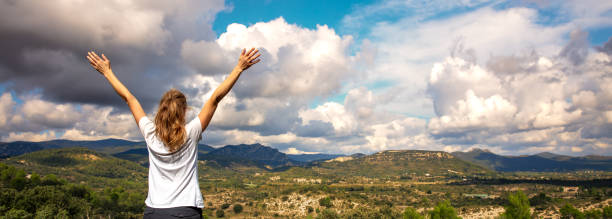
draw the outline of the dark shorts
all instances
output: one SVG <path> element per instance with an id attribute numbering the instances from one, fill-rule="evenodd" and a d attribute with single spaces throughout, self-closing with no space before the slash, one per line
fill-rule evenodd
<path id="1" fill-rule="evenodd" d="M 184 207 L 162 208 L 153 208 L 146 206 L 144 212 L 143 219 L 156 219 L 169 218 L 173 218 L 202 219 L 202 209 L 195 207 Z"/>

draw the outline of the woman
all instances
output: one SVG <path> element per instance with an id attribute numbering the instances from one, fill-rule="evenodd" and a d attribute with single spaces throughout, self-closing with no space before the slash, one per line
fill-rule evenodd
<path id="1" fill-rule="evenodd" d="M 171 217 L 190 218 L 202 218 L 203 199 L 198 185 L 197 156 L 197 145 L 201 138 L 201 134 L 207 127 L 220 101 L 231 89 L 243 71 L 260 61 L 258 51 L 253 48 L 247 52 L 243 49 L 237 64 L 225 81 L 218 87 L 207 101 L 198 116 L 185 125 L 185 116 L 187 108 L 186 98 L 179 90 L 172 89 L 165 93 L 160 101 L 159 107 L 154 122 L 147 118 L 139 102 L 113 73 L 108 59 L 103 53 L 101 58 L 94 52 L 88 52 L 87 58 L 92 66 L 106 78 L 122 99 L 126 101 L 143 135 L 148 149 L 149 157 L 148 195 L 145 202 L 147 206 L 144 211 L 144 218 L 167 218 Z"/>

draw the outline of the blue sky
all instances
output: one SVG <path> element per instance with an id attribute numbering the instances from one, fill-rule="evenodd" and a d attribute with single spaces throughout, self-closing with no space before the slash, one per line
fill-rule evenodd
<path id="1" fill-rule="evenodd" d="M 355 1 L 342 0 L 334 1 L 317 0 L 311 1 L 297 1 L 267 0 L 262 2 L 254 1 L 238 1 L 230 0 L 225 2 L 229 8 L 218 13 L 213 23 L 213 29 L 218 36 L 226 31 L 228 25 L 234 23 L 249 25 L 259 22 L 266 22 L 281 17 L 288 23 L 315 30 L 316 25 L 326 25 L 333 29 L 340 35 L 350 35 L 359 40 L 367 39 L 371 26 L 378 22 L 393 22 L 416 13 L 412 10 L 399 8 L 370 15 L 364 25 L 357 29 L 342 27 L 342 21 L 346 15 L 353 13 L 360 8 L 375 4 L 381 4 L 386 1 L 375 1 L 371 0 Z M 500 10 L 517 7 L 526 7 L 536 9 L 539 14 L 535 23 L 545 26 L 558 26 L 572 21 L 562 11 L 562 6 L 554 3 L 547 4 L 543 7 L 536 3 L 513 1 L 485 1 L 485 2 L 453 8 L 449 10 L 443 10 L 422 18 L 423 22 L 450 18 L 471 12 L 483 7 L 490 7 Z M 605 26 L 585 29 L 589 34 L 588 39 L 592 46 L 603 45 L 612 35 L 612 27 Z M 330 101 L 342 103 L 346 94 L 346 90 L 326 98 L 317 98 L 308 105 L 313 108 L 323 102 Z M 391 86 L 392 82 L 388 80 L 381 80 L 365 84 L 369 89 L 376 90 Z M 349 51 L 354 52 L 358 50 L 356 42 Z M 429 119 L 430 115 L 416 115 Z"/>
<path id="2" fill-rule="evenodd" d="M 573 1 L 493 1 L 481 0 L 459 1 L 344 1 L 285 1 L 277 0 L 255 1 L 194 0 L 177 2 L 157 1 L 126 1 L 135 7 L 105 1 L 86 4 L 76 0 L 69 0 L 60 5 L 24 1 L 10 7 L 1 3 L 0 47 L 12 49 L 0 53 L 0 141 L 30 140 L 37 141 L 59 138 L 85 140 L 115 138 L 138 140 L 142 138 L 128 109 L 103 79 L 91 69 L 83 59 L 83 52 L 92 49 L 105 52 L 112 62 L 118 76 L 139 99 L 149 116 L 154 115 L 159 98 L 168 88 L 177 88 L 187 95 L 193 116 L 231 68 L 240 48 L 255 46 L 261 50 L 263 61 L 247 71 L 222 103 L 202 143 L 218 146 L 229 144 L 262 143 L 288 152 L 367 153 L 392 149 L 412 149 L 464 151 L 479 147 L 503 154 L 530 154 L 549 151 L 571 155 L 612 154 L 612 107 L 609 99 L 612 46 L 612 3 L 603 0 Z M 26 15 L 30 20 L 17 20 L 12 18 Z"/>
<path id="3" fill-rule="evenodd" d="M 213 29 L 217 36 L 226 31 L 227 24 L 236 23 L 250 25 L 259 22 L 266 22 L 282 16 L 288 23 L 295 24 L 306 28 L 313 29 L 318 25 L 326 25 L 334 29 L 340 34 L 348 34 L 365 33 L 371 28 L 363 25 L 362 29 L 347 31 L 342 26 L 342 18 L 356 9 L 373 4 L 379 4 L 386 1 L 362 0 L 353 1 L 345 0 L 329 1 L 323 0 L 301 1 L 268 0 L 262 1 L 251 1 L 245 0 L 239 1 L 230 0 L 226 1 L 228 8 L 218 13 L 213 23 Z M 544 25 L 557 25 L 572 21 L 562 13 L 560 4 L 550 3 L 544 8 L 535 3 L 516 1 L 492 1 L 461 7 L 457 7 L 434 14 L 423 20 L 434 20 L 447 18 L 472 11 L 482 7 L 491 6 L 499 10 L 515 7 L 526 7 L 538 10 L 538 23 Z M 599 27 L 586 30 L 589 32 L 589 41 L 594 45 L 604 44 L 612 35 L 612 27 Z M 374 15 L 368 22 L 393 22 L 410 14 L 410 10 L 402 10 L 398 9 Z"/>
<path id="4" fill-rule="evenodd" d="M 301 1 L 268 0 L 260 1 L 247 1 L 249 0 L 236 1 L 230 0 L 225 3 L 229 6 L 228 10 L 219 12 L 213 24 L 213 29 L 218 35 L 225 32 L 227 25 L 234 23 L 239 23 L 249 25 L 258 22 L 265 22 L 282 16 L 288 23 L 293 23 L 308 28 L 312 29 L 319 25 L 326 25 L 338 31 L 343 16 L 351 12 L 353 8 L 375 2 L 371 0 L 359 1 L 344 0 L 330 1 L 323 0 Z"/>

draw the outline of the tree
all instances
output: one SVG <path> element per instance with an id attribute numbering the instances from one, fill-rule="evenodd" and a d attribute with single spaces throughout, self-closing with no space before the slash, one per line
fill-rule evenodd
<path id="1" fill-rule="evenodd" d="M 586 210 L 583 212 L 585 217 L 585 218 L 590 219 L 598 219 L 603 218 L 603 215 L 601 210 L 596 209 L 592 209 L 590 210 Z"/>
<path id="2" fill-rule="evenodd" d="M 311 206 L 307 206 L 306 209 L 307 207 L 307 212 L 310 213 L 312 213 L 314 210 L 315 209 Z"/>
<path id="3" fill-rule="evenodd" d="M 20 191 L 24 189 L 26 181 L 25 175 L 26 175 L 24 171 L 22 170 L 18 170 L 10 182 L 11 187 L 16 189 Z"/>
<path id="4" fill-rule="evenodd" d="M 45 205 L 37 210 L 35 217 L 36 219 L 40 219 L 53 218 L 56 213 L 55 208 L 53 205 Z"/>
<path id="5" fill-rule="evenodd" d="M 235 204 L 233 207 L 233 211 L 237 214 L 241 213 L 243 210 L 243 206 L 239 204 Z"/>
<path id="6" fill-rule="evenodd" d="M 17 219 L 28 218 L 32 218 L 33 215 L 24 210 L 18 209 L 12 209 L 7 212 L 6 213 L 3 218 L 10 219 Z"/>
<path id="7" fill-rule="evenodd" d="M 456 212 L 454 208 L 451 205 L 449 201 L 445 200 L 446 201 L 439 202 L 437 206 L 431 211 L 429 213 L 431 219 L 459 219 L 462 217 L 458 217 Z"/>
<path id="8" fill-rule="evenodd" d="M 552 201 L 552 198 L 548 197 L 545 193 L 539 193 L 538 195 L 531 198 L 529 200 L 530 205 L 535 206 L 540 206 L 545 205 Z"/>
<path id="9" fill-rule="evenodd" d="M 221 209 L 226 209 L 230 207 L 232 205 L 228 203 L 225 203 L 221 205 Z"/>
<path id="10" fill-rule="evenodd" d="M 502 218 L 515 219 L 527 219 L 531 218 L 531 215 L 529 201 L 526 195 L 521 191 L 517 191 L 519 192 L 508 194 L 508 205 L 505 206 L 505 212 L 501 216 Z"/>
<path id="11" fill-rule="evenodd" d="M 218 209 L 215 214 L 216 214 L 216 217 L 221 217 L 219 218 L 224 217 L 224 211 L 220 209 Z"/>
<path id="12" fill-rule="evenodd" d="M 331 198 L 329 197 L 326 197 L 319 199 L 319 205 L 324 207 L 328 207 L 328 208 L 333 206 L 331 200 Z"/>
<path id="13" fill-rule="evenodd" d="M 603 218 L 610 219 L 612 219 L 612 206 L 607 206 L 603 208 Z"/>
<path id="14" fill-rule="evenodd" d="M 584 219 L 585 217 L 585 215 L 569 203 L 565 205 L 560 209 L 561 217 L 561 218 L 566 219 Z"/>
<path id="15" fill-rule="evenodd" d="M 424 219 L 424 216 L 418 213 L 415 209 L 411 207 L 407 207 L 404 211 L 403 215 L 403 219 Z"/>
<path id="16" fill-rule="evenodd" d="M 30 183 L 32 186 L 36 186 L 40 185 L 41 181 L 40 175 L 36 173 L 32 173 L 30 176 Z"/>

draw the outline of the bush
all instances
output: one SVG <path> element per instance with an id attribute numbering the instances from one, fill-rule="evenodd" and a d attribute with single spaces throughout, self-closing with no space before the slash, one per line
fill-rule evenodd
<path id="1" fill-rule="evenodd" d="M 338 219 L 340 218 L 338 214 L 334 211 L 329 209 L 324 209 L 317 217 L 317 219 Z"/>
<path id="2" fill-rule="evenodd" d="M 225 203 L 221 205 L 221 209 L 226 209 L 230 207 L 231 205 L 229 203 Z"/>
<path id="3" fill-rule="evenodd" d="M 237 214 L 241 213 L 243 210 L 243 206 L 239 204 L 235 204 L 233 207 L 233 211 Z"/>
<path id="4" fill-rule="evenodd" d="M 606 218 L 612 218 L 612 206 L 607 206 L 603 208 L 603 217 Z"/>
<path id="5" fill-rule="evenodd" d="M 32 218 L 32 214 L 20 209 L 12 209 L 8 211 L 3 218 L 10 219 L 15 219 L 28 218 Z"/>
<path id="6" fill-rule="evenodd" d="M 454 208 L 451 206 L 449 201 L 445 201 L 438 203 L 438 204 L 433 210 L 429 212 L 430 218 L 435 219 L 460 219 L 460 217 L 458 217 L 456 212 Z"/>
<path id="7" fill-rule="evenodd" d="M 530 219 L 531 217 L 529 201 L 526 195 L 521 191 L 517 191 L 519 192 L 513 193 L 508 195 L 508 204 L 505 208 L 505 212 L 501 216 L 502 218 L 521 219 Z"/>
<path id="8" fill-rule="evenodd" d="M 224 217 L 224 211 L 220 209 L 218 209 L 215 214 L 217 218 L 218 217 Z"/>
<path id="9" fill-rule="evenodd" d="M 573 218 L 574 219 L 584 219 L 585 217 L 583 213 L 570 204 L 565 204 L 560 210 L 561 218 L 565 218 L 569 219 Z"/>
<path id="10" fill-rule="evenodd" d="M 333 206 L 331 200 L 331 198 L 329 197 L 326 197 L 319 199 L 319 205 L 325 207 L 327 207 L 328 208 Z"/>
<path id="11" fill-rule="evenodd" d="M 538 193 L 540 194 L 529 199 L 529 201 L 530 205 L 537 206 L 547 205 L 548 203 L 552 201 L 552 198 L 548 197 L 545 193 Z"/>
<path id="12" fill-rule="evenodd" d="M 584 212 L 585 218 L 590 219 L 596 219 L 603 218 L 603 215 L 601 210 L 595 209 L 591 209 L 593 210 L 585 210 Z"/>
<path id="13" fill-rule="evenodd" d="M 403 215 L 403 219 L 424 219 L 424 216 L 418 213 L 415 209 L 411 207 L 407 207 L 404 211 Z"/>
<path id="14" fill-rule="evenodd" d="M 314 210 L 315 209 L 311 206 L 307 206 L 307 211 L 308 213 L 312 213 Z"/>

